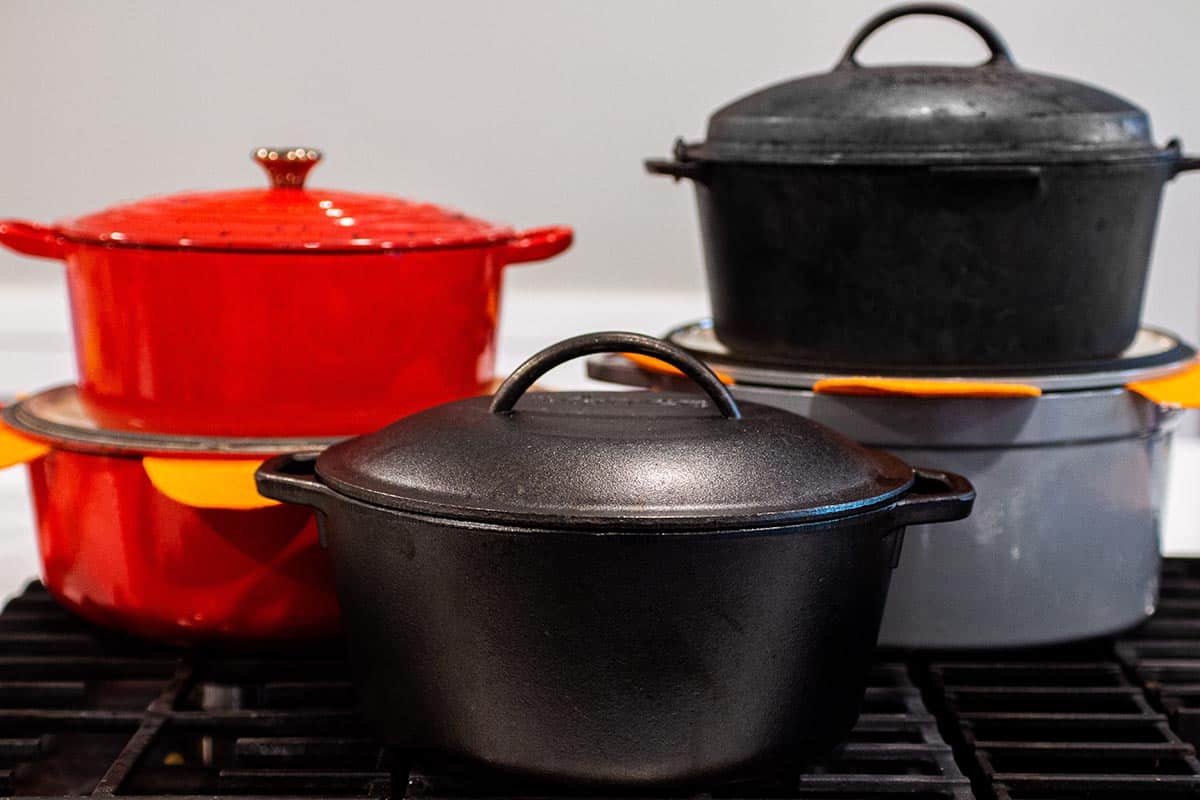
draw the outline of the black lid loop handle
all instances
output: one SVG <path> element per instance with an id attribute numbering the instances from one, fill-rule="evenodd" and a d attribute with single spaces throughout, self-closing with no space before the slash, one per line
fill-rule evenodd
<path id="1" fill-rule="evenodd" d="M 723 416 L 730 419 L 741 419 L 741 414 L 737 404 L 729 390 L 705 364 L 677 346 L 647 335 L 627 332 L 601 332 L 578 336 L 561 341 L 544 349 L 528 359 L 513 372 L 495 392 L 490 408 L 491 413 L 504 413 L 512 411 L 518 400 L 535 381 L 549 370 L 565 362 L 582 356 L 613 352 L 628 352 L 657 358 L 677 368 L 702 388 Z"/>
<path id="2" fill-rule="evenodd" d="M 956 5 L 937 3 L 914 3 L 894 7 L 881 12 L 863 25 L 848 45 L 839 63 L 838 68 L 863 66 L 856 59 L 857 51 L 872 34 L 890 22 L 902 17 L 918 15 L 940 16 L 954 20 L 968 27 L 980 37 L 992 55 L 985 64 L 989 66 L 1014 64 L 1012 54 L 1003 38 L 986 20 L 967 9 Z"/>

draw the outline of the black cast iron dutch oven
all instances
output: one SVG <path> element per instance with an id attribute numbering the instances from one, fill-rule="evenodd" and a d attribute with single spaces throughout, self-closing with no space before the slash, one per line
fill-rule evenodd
<path id="1" fill-rule="evenodd" d="M 890 578 L 907 524 L 959 519 L 969 514 L 975 493 L 959 475 L 911 468 L 893 456 L 868 450 L 799 415 L 736 400 L 705 366 L 671 344 L 634 333 L 577 336 L 540 352 L 515 371 L 492 397 L 459 401 L 410 416 L 378 432 L 337 444 L 319 455 L 267 461 L 256 476 L 262 495 L 317 508 L 333 563 L 362 709 L 384 738 L 425 762 L 449 759 L 538 778 L 609 785 L 677 783 L 769 769 L 773 759 L 822 751 L 845 737 L 858 715 Z M 669 361 L 707 393 L 600 392 L 522 394 L 543 371 L 574 357 L 605 351 L 639 352 Z"/>
<path id="2" fill-rule="evenodd" d="M 954 6 L 916 3 L 884 11 L 858 31 L 833 71 L 769 86 L 713 113 L 704 143 L 676 145 L 674 161 L 648 160 L 649 171 L 693 180 L 696 188 L 714 322 L 722 342 L 745 355 L 863 369 L 876 365 L 1038 365 L 1113 357 L 1133 341 L 1139 319 L 1162 186 L 1181 171 L 1200 168 L 1200 160 L 1181 156 L 1178 142 L 1155 146 L 1146 112 L 1123 99 L 1090 85 L 1019 69 L 1000 35 L 976 15 Z M 979 66 L 863 66 L 855 55 L 870 34 L 892 20 L 918 13 L 957 19 L 980 35 L 992 55 Z"/>

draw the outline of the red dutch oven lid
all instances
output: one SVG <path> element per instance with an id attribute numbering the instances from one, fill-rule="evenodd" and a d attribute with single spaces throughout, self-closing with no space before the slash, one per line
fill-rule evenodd
<path id="1" fill-rule="evenodd" d="M 212 250 L 323 252 L 385 251 L 476 246 L 506 243 L 516 249 L 535 232 L 533 249 L 544 248 L 552 238 L 560 251 L 570 244 L 571 230 L 562 227 L 518 234 L 512 228 L 476 219 L 450 209 L 388 195 L 359 193 L 305 187 L 305 177 L 321 158 L 319 151 L 306 148 L 259 148 L 252 156 L 269 174 L 270 186 L 262 188 L 182 193 L 144 199 L 58 223 L 56 233 L 76 243 L 148 248 L 180 248 Z"/>

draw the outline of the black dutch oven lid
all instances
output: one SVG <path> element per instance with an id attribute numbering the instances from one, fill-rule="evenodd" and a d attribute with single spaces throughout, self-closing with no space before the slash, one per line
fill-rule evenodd
<path id="1" fill-rule="evenodd" d="M 566 340 L 533 356 L 504 382 L 494 396 L 457 401 L 404 418 L 385 429 L 331 446 L 317 458 L 316 472 L 333 490 L 366 502 L 415 513 L 483 522 L 561 529 L 647 530 L 703 530 L 742 528 L 840 518 L 885 505 L 914 485 L 914 470 L 895 457 L 860 446 L 809 419 L 773 407 L 737 402 L 710 369 L 681 349 L 652 337 L 628 333 L 597 333 Z M 606 392 L 524 393 L 543 372 L 569 359 L 600 352 L 635 352 L 665 360 L 695 381 L 707 393 Z"/>
<path id="2" fill-rule="evenodd" d="M 1155 157 L 1163 153 L 1177 153 L 1177 144 L 1162 152 L 1153 143 L 1148 115 L 1136 105 L 1101 89 L 1063 78 L 1018 69 L 1003 39 L 988 23 L 965 9 L 942 4 L 914 4 L 889 9 L 869 21 L 854 37 L 834 70 L 770 86 L 723 107 L 710 117 L 706 143 L 676 146 L 676 157 L 681 160 L 784 163 L 911 163 L 1046 161 L 1105 161 Z M 982 38 L 992 55 L 979 66 L 904 65 L 863 67 L 856 59 L 856 51 L 874 31 L 896 18 L 917 14 L 947 17 L 967 25 Z"/>

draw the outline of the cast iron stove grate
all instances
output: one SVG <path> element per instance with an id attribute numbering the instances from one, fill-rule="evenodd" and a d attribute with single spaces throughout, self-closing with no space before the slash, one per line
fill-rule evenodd
<path id="1" fill-rule="evenodd" d="M 1172 726 L 1184 741 L 1200 749 L 1200 559 L 1174 559 L 1166 562 L 1162 575 L 1160 603 L 1154 618 L 1117 645 L 1117 654 L 1136 679 L 1145 686 L 1151 698 L 1168 714 Z"/>
<path id="2" fill-rule="evenodd" d="M 58 608 L 39 584 L 32 584 L 0 613 L 0 795 L 17 797 L 262 798 L 386 798 L 578 796 L 587 792 L 508 783 L 464 772 L 427 772 L 373 743 L 353 711 L 352 690 L 336 645 L 268 656 L 183 652 L 116 636 L 88 626 Z M 1200 797 L 1200 768 L 1192 748 L 1174 733 L 1198 724 L 1188 712 L 1188 668 L 1200 670 L 1200 566 L 1171 561 L 1165 570 L 1163 611 L 1147 627 L 1115 647 L 1073 648 L 1034 659 L 957 657 L 907 662 L 897 653 L 881 653 L 859 723 L 847 745 L 821 763 L 809 766 L 795 779 L 709 787 L 700 797 L 851 798 L 902 797 L 911 800 Z M 1133 682 L 1137 675 L 1148 681 L 1148 694 Z"/>

